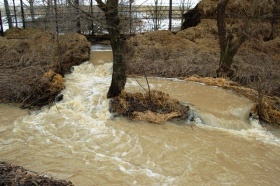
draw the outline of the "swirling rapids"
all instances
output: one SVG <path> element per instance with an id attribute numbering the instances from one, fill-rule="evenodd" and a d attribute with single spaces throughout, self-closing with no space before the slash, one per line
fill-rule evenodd
<path id="1" fill-rule="evenodd" d="M 156 125 L 143 122 L 130 121 L 124 118 L 112 116 L 108 109 L 109 102 L 106 98 L 111 79 L 112 63 L 105 63 L 96 65 L 86 62 L 74 68 L 73 73 L 66 76 L 66 89 L 62 92 L 65 98 L 60 102 L 39 111 L 34 111 L 29 114 L 14 107 L 6 105 L 1 105 L 0 150 L 0 159 L 6 161 L 15 163 L 38 172 L 50 174 L 56 178 L 70 180 L 76 185 L 86 186 L 91 185 L 277 185 L 280 181 L 280 144 L 279 139 L 263 128 L 255 121 L 249 122 L 247 116 L 252 105 L 250 101 L 229 91 L 194 83 L 169 79 L 150 78 L 149 81 L 153 89 L 163 90 L 179 100 L 189 104 L 196 112 L 201 119 L 201 123 L 193 124 L 192 127 L 185 125 L 179 125 L 169 122 L 163 125 Z M 129 79 L 126 88 L 129 92 L 141 89 L 138 83 L 145 87 L 145 80 L 138 78 L 136 83 L 136 79 Z"/>

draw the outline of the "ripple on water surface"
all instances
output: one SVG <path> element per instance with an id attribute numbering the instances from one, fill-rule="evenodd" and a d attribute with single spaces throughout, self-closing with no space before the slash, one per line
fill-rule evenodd
<path id="1" fill-rule="evenodd" d="M 273 136 L 269 137 L 268 132 L 261 128 L 256 127 L 238 130 L 218 128 L 217 126 L 199 124 L 195 127 L 181 126 L 170 123 L 163 125 L 154 125 L 143 122 L 130 121 L 123 118 L 113 118 L 108 109 L 109 102 L 106 98 L 111 79 L 112 63 L 107 63 L 95 66 L 90 63 L 84 63 L 74 68 L 74 72 L 66 76 L 66 89 L 61 92 L 65 95 L 63 100 L 50 108 L 46 107 L 41 111 L 34 112 L 16 120 L 11 127 L 0 128 L 1 159 L 17 163 L 35 171 L 51 173 L 55 177 L 63 179 L 69 179 L 76 185 L 108 185 L 112 184 L 123 185 L 183 185 L 187 183 L 191 185 L 199 185 L 208 184 L 213 185 L 230 184 L 245 185 L 249 183 L 263 185 L 277 185 L 279 181 L 280 147 L 266 142 L 274 140 Z M 242 110 L 247 108 L 239 104 L 234 106 L 228 101 L 218 100 L 230 97 L 233 101 L 239 98 L 229 92 L 225 92 L 223 96 L 214 96 L 221 90 L 202 85 L 198 86 L 187 82 L 164 80 L 156 80 L 150 79 L 151 87 L 165 91 L 174 97 L 187 103 L 192 103 L 197 112 L 202 114 L 210 112 L 215 118 L 215 113 L 222 117 L 237 118 L 244 120 Z M 129 90 L 138 89 L 138 84 L 132 79 L 128 79 L 127 87 Z M 138 82 L 145 82 L 144 78 Z M 222 106 L 223 102 L 229 105 Z M 225 116 L 228 112 L 231 116 Z M 215 104 L 219 108 L 214 108 Z"/>

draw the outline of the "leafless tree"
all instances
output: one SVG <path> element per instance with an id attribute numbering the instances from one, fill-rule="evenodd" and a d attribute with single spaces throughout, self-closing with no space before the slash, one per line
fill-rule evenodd
<path id="1" fill-rule="evenodd" d="M 271 32 L 269 37 L 264 39 L 268 40 L 271 40 L 275 38 L 275 31 L 276 31 L 275 27 L 277 23 L 277 17 L 279 20 L 280 14 L 280 0 L 274 0 L 274 8 L 272 13 L 272 17 L 270 23 L 271 21 Z"/>
<path id="2" fill-rule="evenodd" d="M 2 20 L 1 8 L 0 11 L 0 36 L 4 36 L 4 32 Z"/>
<path id="3" fill-rule="evenodd" d="M 81 33 L 81 28 L 80 13 L 79 8 L 77 8 L 76 11 L 76 28 L 77 32 L 76 30 L 77 33 Z M 74 2 L 76 7 L 79 7 L 79 0 L 75 0 Z"/>
<path id="4" fill-rule="evenodd" d="M 10 12 L 8 0 L 4 0 L 5 10 L 8 22 L 9 28 L 13 28 L 13 26 L 12 17 Z"/>
<path id="5" fill-rule="evenodd" d="M 154 0 L 154 5 L 149 8 L 149 12 L 151 15 L 151 16 L 153 23 L 153 30 L 159 30 L 161 26 L 161 23 L 164 18 L 166 10 L 166 7 L 163 6 L 162 0 Z"/>
<path id="6" fill-rule="evenodd" d="M 189 10 L 192 4 L 191 5 L 191 0 L 180 0 L 179 4 L 179 8 L 181 19 L 181 25 L 183 24 L 184 20 L 185 20 L 183 15 L 184 15 L 185 12 Z"/>
<path id="7" fill-rule="evenodd" d="M 259 2 L 259 0 L 251 0 L 250 9 L 247 16 L 246 16 L 244 25 L 243 26 L 239 31 L 239 33 L 237 33 L 237 39 L 234 39 L 234 37 L 233 33 L 228 30 L 227 31 L 226 20 L 226 8 L 229 1 L 230 0 L 220 0 L 218 1 L 217 12 L 217 22 L 219 39 L 220 51 L 220 58 L 219 67 L 217 70 L 217 76 L 221 77 L 224 76 L 232 76 L 234 71 L 230 68 L 233 62 L 233 58 L 242 44 L 244 43 L 250 34 L 249 32 L 252 20 L 254 19 L 255 15 Z"/>
<path id="8" fill-rule="evenodd" d="M 114 97 L 119 95 L 124 88 L 126 81 L 126 67 L 123 58 L 123 40 L 121 37 L 119 28 L 120 20 L 118 14 L 118 0 L 109 0 L 105 3 L 101 0 L 95 0 L 98 4 L 98 6 L 105 14 L 107 26 L 109 33 L 110 40 L 113 52 L 113 69 L 111 85 L 108 92 L 107 97 L 110 98 Z"/>
<path id="9" fill-rule="evenodd" d="M 28 0 L 30 12 L 31 20 L 33 24 L 35 21 L 35 15 L 34 4 L 35 0 Z"/>

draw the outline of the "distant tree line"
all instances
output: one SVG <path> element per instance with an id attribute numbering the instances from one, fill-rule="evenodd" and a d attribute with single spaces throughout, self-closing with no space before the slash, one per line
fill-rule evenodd
<path id="1" fill-rule="evenodd" d="M 56 22 L 58 23 L 61 32 L 72 32 L 74 31 L 85 34 L 102 33 L 107 32 L 106 27 L 106 21 L 104 12 L 97 6 L 97 2 L 94 0 L 28 0 L 19 0 L 20 4 L 15 4 L 15 0 L 10 1 L 4 0 L 4 8 L 1 13 L 2 22 L 1 26 L 3 27 L 4 21 L 9 28 L 18 27 L 22 28 L 29 27 L 38 28 L 46 30 L 55 31 L 56 29 Z M 160 0 L 156 0 L 150 5 L 135 5 L 133 0 L 120 0 L 118 3 L 118 14 L 121 21 L 120 25 L 122 33 L 137 33 L 147 31 L 158 30 L 163 29 L 162 25 L 163 21 L 169 21 L 169 30 L 174 29 L 171 23 L 172 19 L 180 20 L 184 12 L 188 10 L 191 5 L 191 0 L 181 0 L 181 2 L 177 4 L 165 4 Z"/>

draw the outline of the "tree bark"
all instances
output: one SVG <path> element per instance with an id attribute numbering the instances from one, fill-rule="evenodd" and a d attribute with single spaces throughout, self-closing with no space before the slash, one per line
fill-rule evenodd
<path id="1" fill-rule="evenodd" d="M 8 0 L 4 0 L 5 10 L 8 22 L 9 29 L 13 28 L 12 19 L 9 7 Z"/>
<path id="2" fill-rule="evenodd" d="M 79 0 L 75 0 L 74 3 L 76 7 L 79 7 L 77 8 L 76 9 L 76 18 L 77 16 L 76 20 L 77 18 L 76 25 L 76 32 L 80 34 L 81 34 L 81 26 L 80 15 L 79 4 Z"/>
<path id="3" fill-rule="evenodd" d="M 33 25 L 35 22 L 35 17 L 34 4 L 34 0 L 28 0 L 30 8 L 30 12 L 32 23 Z"/>
<path id="4" fill-rule="evenodd" d="M 119 26 L 120 21 L 118 15 L 118 0 L 107 0 L 106 4 L 104 3 L 100 0 L 95 0 L 98 4 L 98 6 L 105 14 L 110 40 L 113 52 L 113 69 L 111 85 L 107 94 L 107 98 L 110 98 L 118 96 L 124 88 L 126 81 L 126 66 L 123 59 L 123 40 L 120 35 L 120 31 Z"/>
<path id="5" fill-rule="evenodd" d="M 227 38 L 226 24 L 225 17 L 225 13 L 226 7 L 229 1 L 230 0 L 221 0 L 218 2 L 217 9 L 217 23 L 219 39 L 220 51 L 220 56 L 219 67 L 217 70 L 217 75 L 218 77 L 222 76 L 229 70 L 232 63 L 233 57 L 232 58 L 226 55 L 229 47 L 229 42 Z"/>
<path id="6" fill-rule="evenodd" d="M 0 36 L 3 36 L 4 38 L 4 32 L 2 20 L 1 9 L 0 10 Z"/>
<path id="7" fill-rule="evenodd" d="M 25 28 L 25 20 L 24 11 L 23 2 L 24 1 L 20 0 L 21 9 L 22 23 L 24 30 Z"/>
<path id="8" fill-rule="evenodd" d="M 226 14 L 225 14 L 227 3 L 228 5 L 229 0 L 220 0 L 219 2 L 218 0 L 217 13 L 217 23 L 219 39 L 220 51 L 220 56 L 219 67 L 216 72 L 218 77 L 231 77 L 234 73 L 232 69 L 231 70 L 231 66 L 233 62 L 233 58 L 242 44 L 245 42 L 248 37 L 249 29 L 255 12 L 257 8 L 258 2 L 258 0 L 252 0 L 251 3 L 249 15 L 247 15 L 247 17 L 243 27 L 237 35 L 239 37 L 235 40 L 233 40 L 233 34 L 230 32 L 227 33 L 226 26 Z"/>

